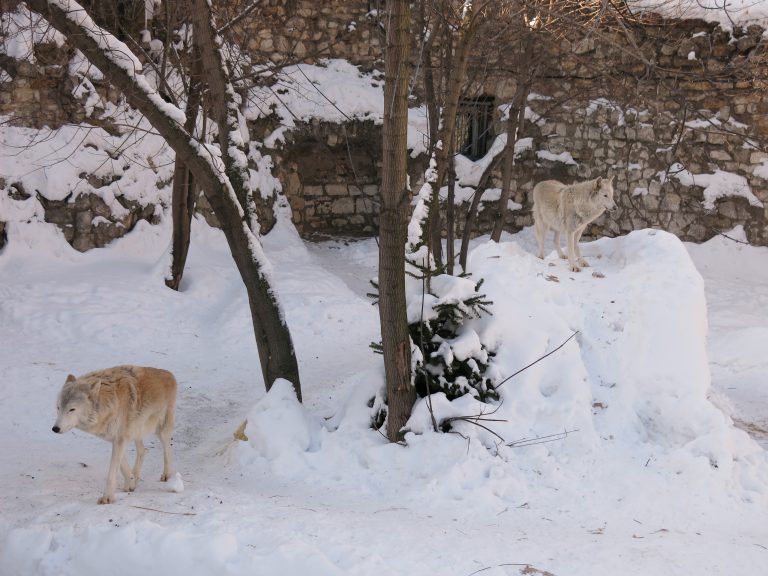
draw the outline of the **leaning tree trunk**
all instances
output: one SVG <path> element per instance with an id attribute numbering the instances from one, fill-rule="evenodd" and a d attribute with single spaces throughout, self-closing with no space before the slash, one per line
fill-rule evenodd
<path id="1" fill-rule="evenodd" d="M 403 429 L 409 417 L 416 398 L 416 391 L 411 382 L 411 354 L 406 312 L 405 287 L 405 248 L 410 197 L 407 187 L 407 100 L 410 57 L 410 5 L 408 0 L 394 0 L 388 6 L 390 10 L 386 49 L 385 69 L 382 176 L 380 222 L 379 275 L 379 308 L 386 383 L 388 411 L 387 430 L 389 441 L 400 441 L 403 436 Z"/>
<path id="2" fill-rule="evenodd" d="M 300 399 L 299 371 L 290 334 L 281 309 L 271 285 L 270 264 L 262 252 L 261 242 L 251 228 L 251 213 L 248 205 L 242 206 L 238 199 L 249 197 L 248 181 L 243 181 L 237 167 L 223 163 L 226 173 L 222 173 L 221 167 L 184 128 L 178 117 L 179 110 L 165 103 L 143 78 L 140 63 L 125 45 L 108 32 L 96 26 L 80 5 L 70 1 L 65 9 L 57 2 L 42 0 L 27 0 L 27 4 L 34 10 L 40 13 L 102 72 L 107 80 L 123 93 L 131 105 L 140 111 L 187 165 L 200 185 L 220 220 L 232 254 L 247 290 L 264 380 L 268 390 L 277 377 L 291 381 Z M 210 7 L 203 1 L 204 13 L 197 16 L 207 20 L 207 28 L 196 29 L 196 34 L 200 34 L 202 29 L 212 30 Z M 204 50 L 213 50 L 214 43 L 200 42 Z M 219 63 L 225 73 L 224 64 L 217 49 Z M 220 126 L 220 132 L 227 127 Z"/>
<path id="3" fill-rule="evenodd" d="M 467 272 L 466 268 L 468 255 L 469 243 L 474 230 L 474 224 L 477 217 L 482 196 L 486 190 L 492 174 L 498 166 L 502 155 L 500 153 L 492 160 L 482 174 L 474 193 L 471 204 L 466 213 L 464 226 L 460 250 L 459 262 L 462 272 Z"/>
<path id="4" fill-rule="evenodd" d="M 247 289 L 259 356 L 268 391 L 278 376 L 292 382 L 299 401 L 302 399 L 298 367 L 291 335 L 271 284 L 271 279 L 261 264 L 266 263 L 258 238 L 257 210 L 250 185 L 250 175 L 247 158 L 247 135 L 242 134 L 240 128 L 239 108 L 222 49 L 222 41 L 217 35 L 208 0 L 195 0 L 192 15 L 195 43 L 201 57 L 202 67 L 212 98 L 214 115 L 218 123 L 219 142 L 225 171 L 235 196 L 218 193 L 207 196 L 222 225 L 234 258 Z"/>

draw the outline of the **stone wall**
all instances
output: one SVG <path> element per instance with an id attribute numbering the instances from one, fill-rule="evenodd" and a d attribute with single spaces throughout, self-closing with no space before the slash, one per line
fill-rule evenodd
<path id="1" fill-rule="evenodd" d="M 96 193 L 83 193 L 60 200 L 50 200 L 39 194 L 35 194 L 34 198 L 17 182 L 8 184 L 0 177 L 0 191 L 7 192 L 10 200 L 21 202 L 31 201 L 39 203 L 40 214 L 45 222 L 57 225 L 61 230 L 66 240 L 77 250 L 82 252 L 95 248 L 102 247 L 130 232 L 139 220 L 146 220 L 153 224 L 158 222 L 158 207 L 153 204 L 141 204 L 118 196 L 114 198 L 122 206 L 121 215 L 116 215 L 114 210 Z M 7 241 L 5 229 L 6 223 L 0 220 L 0 250 Z"/>
<path id="2" fill-rule="evenodd" d="M 536 87 L 542 96 L 529 100 L 529 108 L 542 119 L 527 123 L 521 135 L 533 137 L 533 149 L 551 154 L 529 153 L 521 159 L 513 199 L 525 207 L 510 217 L 512 230 L 531 223 L 527 194 L 538 180 L 555 176 L 567 182 L 604 175 L 615 175 L 620 211 L 600 219 L 588 232 L 601 235 L 617 235 L 648 226 L 666 229 L 686 240 L 701 241 L 742 224 L 751 242 L 768 246 L 768 90 L 767 43 L 760 28 L 734 29 L 732 35 L 707 22 L 688 21 L 664 26 L 647 26 L 634 38 L 648 59 L 659 66 L 652 74 L 622 54 L 626 46 L 617 41 L 577 46 L 565 41 L 559 46 L 561 69 Z M 705 187 L 719 179 L 727 178 L 726 196 L 705 203 Z M 601 78 L 590 77 L 589 71 L 612 62 L 619 63 L 613 75 Z M 575 50 L 591 59 L 591 68 L 580 68 L 569 57 Z M 751 201 L 744 197 L 748 189 L 754 196 Z"/>
<path id="3" fill-rule="evenodd" d="M 603 175 L 614 176 L 620 210 L 598 220 L 586 233 L 593 235 L 618 235 L 643 227 L 665 228 L 686 240 L 700 241 L 743 224 L 750 242 L 768 245 L 768 155 L 764 152 L 768 143 L 768 65 L 762 29 L 753 27 L 726 32 L 709 22 L 687 21 L 646 26 L 634 32 L 636 45 L 657 68 L 652 70 L 627 55 L 626 38 L 618 37 L 604 43 L 563 41 L 552 49 L 555 64 L 533 88 L 537 95 L 528 101 L 531 112 L 519 136 L 532 138 L 532 147 L 517 160 L 512 198 L 520 207 L 507 215 L 507 227 L 511 232 L 532 224 L 529 194 L 536 182 L 550 178 L 571 182 Z M 375 196 L 369 204 L 360 200 L 367 197 L 347 165 L 340 129 L 322 147 L 336 150 L 335 160 L 314 146 L 299 143 L 310 132 L 303 126 L 293 142 L 288 142 L 282 155 L 292 163 L 283 168 L 297 226 L 306 234 L 365 234 L 375 220 Z M 509 99 L 516 86 L 508 79 L 488 78 L 476 92 L 495 96 L 497 105 Z M 705 188 L 714 175 L 728 174 L 730 190 L 710 204 L 705 201 Z M 486 200 L 475 230 L 488 233 L 496 217 L 496 202 Z M 321 173 L 306 165 L 316 160 L 342 167 L 338 174 Z M 418 189 L 422 158 L 410 168 L 413 190 Z M 364 180 L 372 194 L 379 177 L 369 172 Z M 373 128 L 364 133 L 375 143 L 380 139 L 380 131 Z M 456 221 L 459 234 L 464 223 L 461 207 Z M 740 193 L 747 189 L 755 196 L 751 202 Z M 496 133 L 505 131 L 497 117 Z M 499 173 L 491 184 L 500 187 Z M 352 150 L 362 142 L 350 140 Z"/>
<path id="4" fill-rule="evenodd" d="M 255 17 L 247 19 L 237 32 L 242 44 L 257 62 L 267 60 L 275 64 L 306 61 L 313 62 L 321 58 L 341 58 L 368 69 L 381 61 L 384 42 L 383 29 L 380 24 L 377 10 L 371 8 L 381 3 L 360 0 L 266 0 L 261 2 Z"/>
<path id="5" fill-rule="evenodd" d="M 294 223 L 302 234 L 308 237 L 329 236 L 372 236 L 378 229 L 379 190 L 381 161 L 381 128 L 370 121 L 339 125 L 320 122 L 301 124 L 289 134 L 284 146 L 272 152 L 277 168 L 277 176 L 283 184 L 283 189 L 291 205 Z"/>
<path id="6" fill-rule="evenodd" d="M 627 39 L 618 37 L 604 41 L 565 38 L 553 47 L 549 68 L 533 90 L 541 96 L 528 101 L 532 112 L 520 135 L 532 138 L 532 147 L 517 160 L 513 200 L 522 207 L 508 214 L 507 227 L 512 232 L 532 223 L 528 195 L 536 181 L 552 177 L 568 182 L 602 174 L 615 176 L 620 211 L 597 221 L 587 233 L 614 235 L 649 226 L 667 229 L 687 240 L 701 241 L 741 223 L 751 242 L 768 245 L 768 154 L 768 81 L 767 42 L 758 26 L 725 32 L 709 22 L 651 23 L 633 30 L 633 46 L 643 53 L 646 63 L 628 55 Z M 335 126 L 314 122 L 299 125 L 272 154 L 298 229 L 308 237 L 331 235 L 368 235 L 376 233 L 381 149 L 381 127 L 367 121 Z M 357 0 L 266 0 L 237 33 L 254 60 L 281 64 L 293 61 L 313 62 L 322 57 L 345 58 L 367 69 L 381 65 L 382 31 L 374 3 Z M 0 85 L 0 114 L 14 114 L 14 122 L 32 127 L 84 121 L 83 105 L 72 96 L 73 80 L 65 73 L 71 52 L 42 45 L 35 50 L 36 65 L 5 59 L 0 64 L 9 74 Z M 100 214 L 98 200 L 86 199 L 50 209 L 75 243 L 80 228 Z M 705 207 L 703 179 L 718 171 L 732 174 L 755 195 L 754 201 L 730 194 Z M 497 105 L 510 100 L 516 85 L 509 78 L 489 77 L 474 92 L 495 97 Z M 487 200 L 478 220 L 477 232 L 487 232 L 495 219 L 496 205 Z M 419 157 L 410 166 L 412 189 L 417 190 L 425 159 Z M 105 86 L 95 87 L 113 102 L 118 97 Z M 693 173 L 693 185 L 684 185 L 678 176 Z M 464 218 L 460 212 L 456 226 L 460 229 Z M 505 129 L 497 117 L 496 132 Z M 497 174 L 491 185 L 501 185 Z M 75 215 L 61 215 L 66 208 Z"/>

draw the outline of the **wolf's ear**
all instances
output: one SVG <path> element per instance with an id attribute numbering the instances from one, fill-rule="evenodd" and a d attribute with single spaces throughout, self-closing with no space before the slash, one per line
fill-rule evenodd
<path id="1" fill-rule="evenodd" d="M 603 178 L 602 177 L 598 177 L 594 182 L 593 191 L 593 193 L 596 193 L 601 187 Z"/>
<path id="2" fill-rule="evenodd" d="M 66 383 L 74 382 L 76 379 L 75 375 L 69 374 L 66 379 Z"/>

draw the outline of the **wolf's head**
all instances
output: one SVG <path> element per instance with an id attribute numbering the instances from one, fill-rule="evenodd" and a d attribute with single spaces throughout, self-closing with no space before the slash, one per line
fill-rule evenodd
<path id="1" fill-rule="evenodd" d="M 59 394 L 57 402 L 57 418 L 52 430 L 56 433 L 64 433 L 91 420 L 95 407 L 95 400 L 98 396 L 100 383 L 84 382 L 78 381 L 73 375 L 69 375 Z"/>
<path id="2" fill-rule="evenodd" d="M 607 211 L 613 211 L 617 206 L 614 200 L 613 175 L 610 179 L 599 177 L 593 181 L 594 183 L 592 191 L 591 190 L 592 201 L 602 208 Z"/>

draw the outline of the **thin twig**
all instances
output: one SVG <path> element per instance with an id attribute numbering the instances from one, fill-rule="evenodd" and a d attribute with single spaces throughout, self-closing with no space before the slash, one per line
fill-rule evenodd
<path id="1" fill-rule="evenodd" d="M 260 5 L 260 0 L 255 0 L 249 5 L 245 7 L 239 15 L 234 18 L 217 29 L 216 32 L 217 35 L 222 35 L 239 22 L 248 16 L 252 12 Z"/>
<path id="2" fill-rule="evenodd" d="M 522 368 L 503 380 L 494 387 L 497 389 L 506 382 L 522 372 L 526 370 L 556 352 L 560 349 L 569 341 L 579 333 L 578 329 L 572 333 L 567 339 L 554 349 L 546 354 L 540 357 L 534 361 Z"/>

